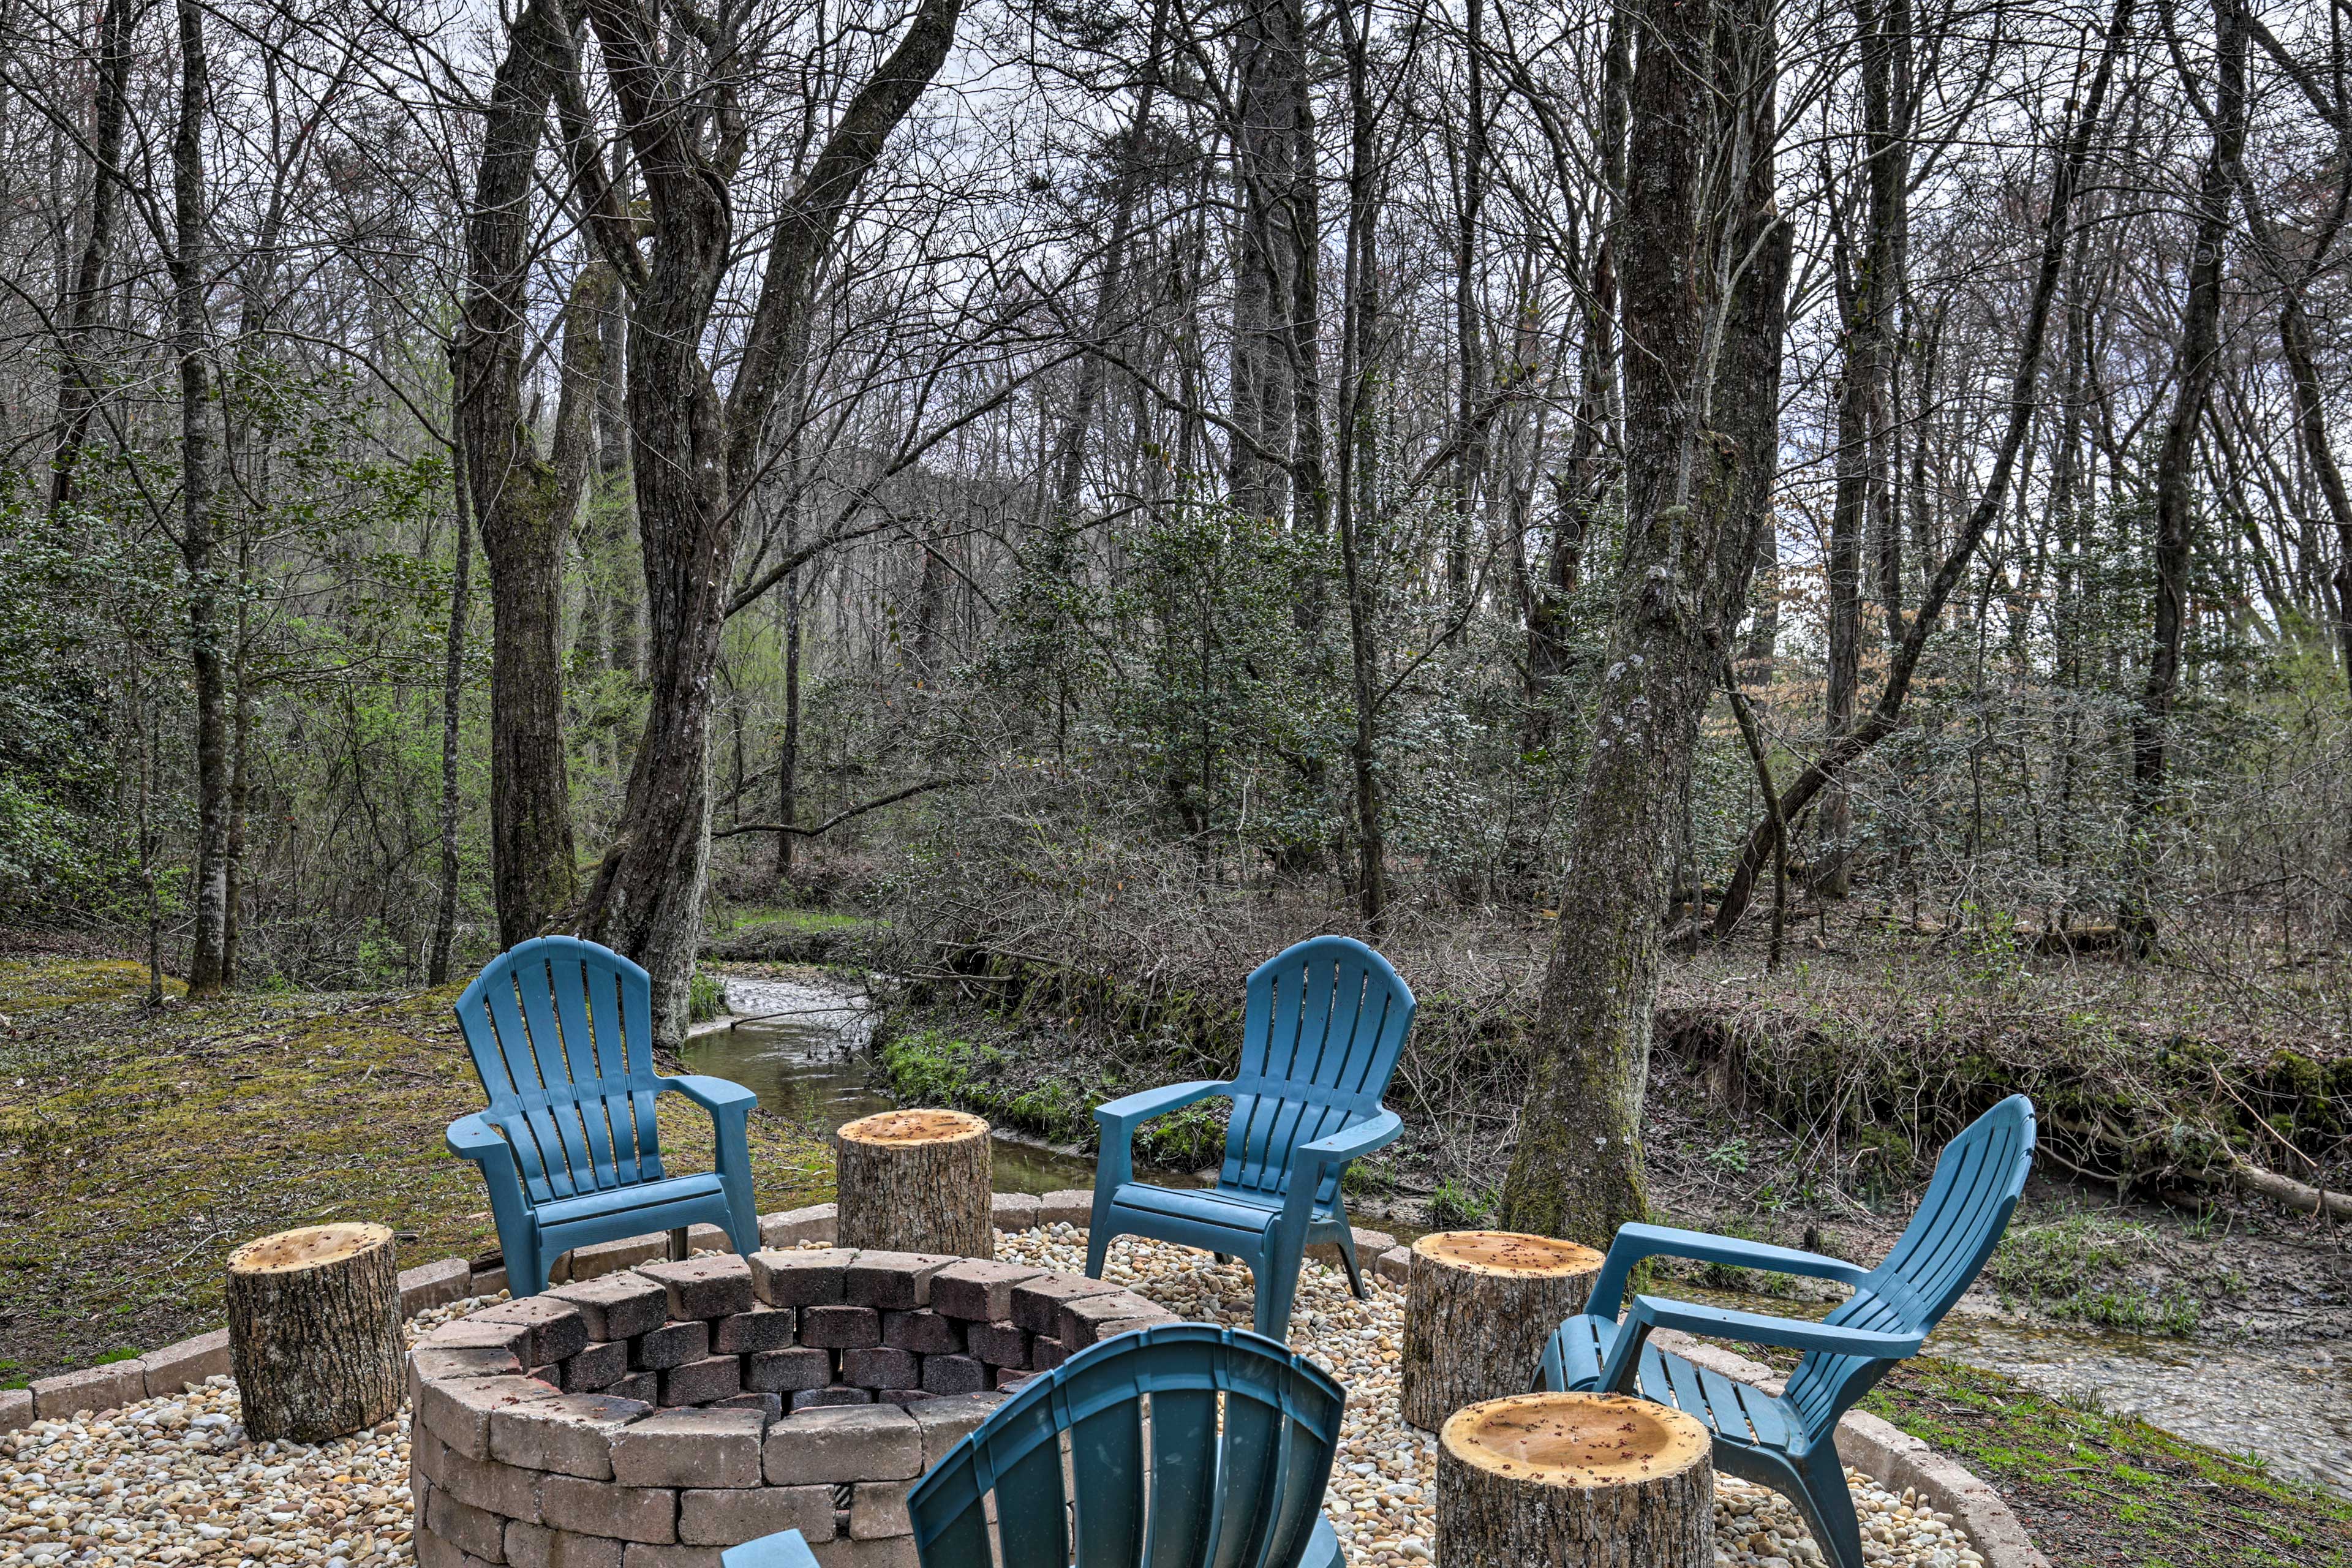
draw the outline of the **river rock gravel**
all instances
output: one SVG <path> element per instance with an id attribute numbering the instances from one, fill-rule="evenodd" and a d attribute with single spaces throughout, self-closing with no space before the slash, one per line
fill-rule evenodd
<path id="1" fill-rule="evenodd" d="M 373 1429 L 328 1445 L 254 1444 L 244 1436 L 235 1385 L 218 1377 L 198 1389 L 98 1415 L 44 1421 L 0 1438 L 0 1568 L 195 1563 L 213 1568 L 396 1568 L 412 1563 L 407 1410 Z M 1291 1342 L 1348 1385 L 1349 1399 L 1326 1509 L 1355 1568 L 1404 1568 L 1433 1561 L 1434 1439 L 1402 1424 L 1396 1397 L 1404 1295 L 1389 1280 L 1370 1280 L 1370 1299 L 1356 1301 L 1339 1270 L 1311 1261 L 1301 1273 Z M 1127 1238 L 1113 1246 L 1106 1274 L 1189 1319 L 1248 1327 L 1253 1301 L 1248 1270 L 1191 1249 Z M 1823 1568 L 1823 1558 L 1791 1506 L 1776 1492 L 1718 1476 L 1716 1497 L 1716 1568 Z M 1948 1518 L 1851 1471 L 1870 1561 L 1880 1568 L 1981 1568 L 1982 1560 Z M 999 1257 L 1075 1273 L 1085 1266 L 1085 1233 L 1062 1225 L 1046 1230 L 998 1235 Z M 415 1336 L 503 1297 L 469 1299 L 420 1316 L 409 1327 Z"/>

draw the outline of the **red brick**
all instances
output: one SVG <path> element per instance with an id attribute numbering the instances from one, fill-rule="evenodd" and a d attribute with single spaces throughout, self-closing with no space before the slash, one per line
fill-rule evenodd
<path id="1" fill-rule="evenodd" d="M 772 1307 L 803 1307 L 836 1304 L 844 1301 L 846 1268 L 856 1254 L 852 1249 L 827 1249 L 761 1251 L 750 1260 L 758 1300 Z"/>
<path id="2" fill-rule="evenodd" d="M 931 1306 L 935 1310 L 974 1321 L 996 1321 L 1011 1318 L 1013 1287 L 1045 1272 L 1028 1266 L 985 1259 L 963 1259 L 934 1274 L 930 1280 Z"/>
<path id="3" fill-rule="evenodd" d="M 661 1370 L 704 1359 L 709 1354 L 709 1326 L 699 1320 L 669 1323 L 639 1336 L 631 1342 L 631 1365 L 637 1370 Z"/>
<path id="4" fill-rule="evenodd" d="M 668 1319 L 667 1290 L 657 1283 L 624 1271 L 555 1287 L 549 1294 L 576 1306 L 593 1342 L 627 1341 L 661 1327 Z"/>
<path id="5" fill-rule="evenodd" d="M 1059 1312 L 1066 1302 L 1087 1297 L 1114 1293 L 1118 1288 L 1107 1282 L 1064 1275 L 1047 1275 L 1013 1286 L 1009 1318 L 1033 1334 L 1052 1335 L 1058 1331 Z"/>
<path id="6" fill-rule="evenodd" d="M 661 1372 L 660 1404 L 665 1406 L 698 1405 L 741 1393 L 741 1360 L 732 1356 L 710 1356 Z"/>
<path id="7" fill-rule="evenodd" d="M 843 1349 L 873 1346 L 880 1344 L 880 1321 L 878 1311 L 870 1306 L 822 1305 L 806 1308 L 801 1312 L 800 1339 L 803 1345 Z"/>
<path id="8" fill-rule="evenodd" d="M 751 1265 L 740 1256 L 722 1253 L 684 1259 L 640 1264 L 635 1273 L 663 1285 L 668 1293 L 668 1312 L 672 1319 L 713 1320 L 749 1310 L 755 1301 Z"/>
<path id="9" fill-rule="evenodd" d="M 713 1325 L 712 1348 L 715 1353 L 743 1354 L 789 1348 L 794 1344 L 797 1321 L 795 1310 L 756 1307 L 717 1321 Z"/>

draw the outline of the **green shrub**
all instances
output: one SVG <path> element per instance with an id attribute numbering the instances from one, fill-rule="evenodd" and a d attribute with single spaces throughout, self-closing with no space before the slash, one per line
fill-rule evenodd
<path id="1" fill-rule="evenodd" d="M 701 1023 L 722 1016 L 728 1011 L 728 1002 L 724 984 L 717 978 L 697 971 L 689 978 L 688 1015 L 690 1023 Z"/>

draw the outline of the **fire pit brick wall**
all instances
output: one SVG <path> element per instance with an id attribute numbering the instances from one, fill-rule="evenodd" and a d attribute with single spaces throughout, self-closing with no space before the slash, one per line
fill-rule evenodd
<path id="1" fill-rule="evenodd" d="M 989 1414 L 1006 1389 L 1086 1345 L 1171 1315 L 1147 1300 L 1104 1283 L 1006 1263 L 902 1253 L 824 1249 L 651 1262 L 490 1308 L 439 1328 L 411 1352 L 415 1551 L 422 1568 L 718 1568 L 721 1549 L 783 1529 L 800 1529 L 825 1568 L 912 1568 L 915 1559 L 905 1497 L 913 1480 Z"/>

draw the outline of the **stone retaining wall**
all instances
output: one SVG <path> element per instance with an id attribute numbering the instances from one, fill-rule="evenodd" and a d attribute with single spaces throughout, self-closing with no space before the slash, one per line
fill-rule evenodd
<path id="1" fill-rule="evenodd" d="M 913 1480 L 987 1416 L 1005 1391 L 1085 1345 L 1172 1316 L 1153 1302 L 1104 1282 L 990 1260 L 826 1247 L 646 1263 L 483 1310 L 436 1330 L 411 1352 L 415 1550 L 422 1568 L 718 1568 L 721 1549 L 785 1528 L 800 1530 L 825 1568 L 912 1567 L 916 1562 L 905 1498 Z"/>

